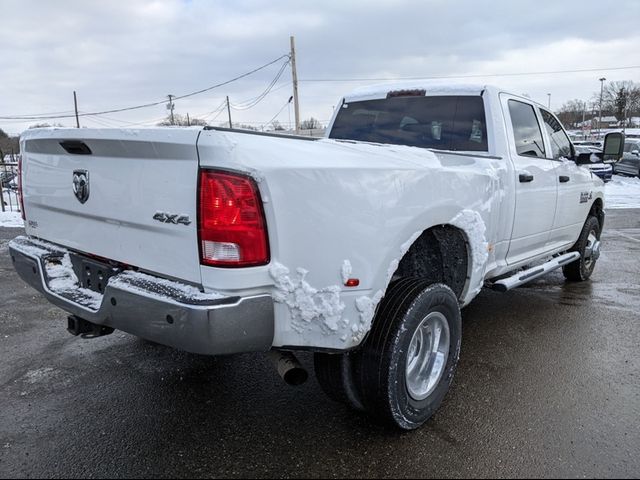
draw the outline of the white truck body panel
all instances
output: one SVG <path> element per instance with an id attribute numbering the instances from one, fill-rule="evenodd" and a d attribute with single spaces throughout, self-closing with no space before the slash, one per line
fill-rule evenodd
<path id="1" fill-rule="evenodd" d="M 375 305 L 383 294 L 400 259 L 420 233 L 431 226 L 442 224 L 457 224 L 467 233 L 476 263 L 462 302 L 467 303 L 477 294 L 484 280 L 484 269 L 493 267 L 495 259 L 489 258 L 486 239 L 494 239 L 494 243 L 507 240 L 497 227 L 503 204 L 500 192 L 508 174 L 506 163 L 497 158 L 461 156 L 402 146 L 360 144 L 323 140 L 310 145 L 306 141 L 205 130 L 200 136 L 198 147 L 203 167 L 213 166 L 259 173 L 260 183 L 269 229 L 272 260 L 286 267 L 292 281 L 300 286 L 297 301 L 280 302 L 276 306 L 277 327 L 274 344 L 280 346 L 319 346 L 349 348 L 359 344 L 369 328 Z M 218 290 L 224 289 L 230 276 L 238 279 L 230 282 L 244 290 L 249 282 L 249 272 L 231 271 L 202 267 L 203 286 Z M 274 282 L 279 274 L 270 267 L 253 268 L 258 286 Z M 344 287 L 342 279 L 342 268 L 345 260 L 350 263 L 353 276 L 361 280 L 358 289 Z M 309 299 L 322 306 L 315 309 L 303 305 Z M 320 293 L 308 295 L 304 291 L 308 285 Z M 297 269 L 305 269 L 304 281 Z M 467 187 L 462 191 L 457 187 L 461 182 Z M 340 296 L 331 295 L 336 288 Z"/>
<path id="2" fill-rule="evenodd" d="M 27 212 L 26 233 L 76 250 L 142 268 L 148 271 L 200 284 L 198 250 L 191 247 L 197 244 L 195 189 L 198 167 L 195 144 L 200 129 L 139 130 L 91 129 L 47 129 L 25 131 L 21 140 L 28 159 L 24 164 L 24 208 Z M 90 195 L 86 203 L 81 205 L 72 192 L 73 172 L 80 169 L 89 171 Z M 93 151 L 92 155 L 70 155 L 59 146 L 60 139 L 82 140 L 90 144 Z M 189 225 L 169 225 L 154 220 L 153 216 L 158 210 L 189 216 L 193 222 Z"/>
<path id="3" fill-rule="evenodd" d="M 358 346 L 369 331 L 375 310 L 404 254 L 423 231 L 437 225 L 451 225 L 463 231 L 469 246 L 469 271 L 460 302 L 465 306 L 477 295 L 485 281 L 572 247 L 594 201 L 603 199 L 603 183 L 574 162 L 517 156 L 512 146 L 513 133 L 498 90 L 492 87 L 427 86 L 427 95 L 482 95 L 487 119 L 488 152 L 452 152 L 326 139 L 312 141 L 217 130 L 152 129 L 132 132 L 119 130 L 42 130 L 29 132 L 22 138 L 26 158 L 24 174 L 28 234 L 83 252 L 133 265 L 146 271 L 200 285 L 203 290 L 238 296 L 270 294 L 275 301 L 274 347 L 345 350 Z M 270 265 L 247 268 L 218 268 L 200 265 L 197 242 L 197 169 L 214 168 L 248 173 L 256 180 L 264 205 L 271 256 Z M 78 167 L 90 169 L 93 202 L 81 206 L 71 191 L 71 172 Z M 98 149 L 92 156 L 68 156 L 54 148 L 61 139 L 83 139 Z M 188 215 L 194 222 L 187 226 L 160 223 L 152 219 L 155 211 Z M 345 98 L 349 101 L 383 98 L 392 86 L 368 88 Z M 529 171 L 538 181 L 527 184 L 518 182 L 519 174 Z M 559 174 L 572 176 L 569 188 L 557 183 Z M 359 287 L 345 287 L 346 277 L 360 279 Z M 544 133 L 544 143 L 551 152 L 549 136 Z M 584 191 L 590 196 L 587 203 L 580 203 Z"/>

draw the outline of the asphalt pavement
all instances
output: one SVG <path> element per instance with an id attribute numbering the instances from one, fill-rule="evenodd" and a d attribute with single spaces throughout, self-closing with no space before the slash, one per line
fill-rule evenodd
<path id="1" fill-rule="evenodd" d="M 463 313 L 463 339 L 461 359 L 452 389 L 439 412 L 420 430 L 402 435 L 386 429 L 326 398 L 312 375 L 306 384 L 297 388 L 285 386 L 263 354 L 213 358 L 193 355 L 154 345 L 119 332 L 96 340 L 79 340 L 66 333 L 66 314 L 19 280 L 11 265 L 6 244 L 22 230 L 0 228 L 0 477 L 164 477 L 168 478 L 231 477 L 640 477 L 640 210 L 608 211 L 603 253 L 590 283 L 566 284 L 560 272 L 506 294 L 484 291 Z M 311 355 L 299 356 L 305 365 L 312 369 Z"/>

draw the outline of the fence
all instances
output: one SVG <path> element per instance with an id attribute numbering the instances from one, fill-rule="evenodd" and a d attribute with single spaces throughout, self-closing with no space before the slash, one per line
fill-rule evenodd
<path id="1" fill-rule="evenodd" d="M 4 212 L 11 211 L 20 212 L 20 203 L 18 199 L 18 179 L 17 156 L 7 156 L 4 158 L 0 158 L 0 211 Z"/>

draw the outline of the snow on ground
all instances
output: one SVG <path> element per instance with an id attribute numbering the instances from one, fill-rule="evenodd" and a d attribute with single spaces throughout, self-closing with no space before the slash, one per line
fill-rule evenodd
<path id="1" fill-rule="evenodd" d="M 606 208 L 616 209 L 625 208 L 640 208 L 640 178 L 632 177 L 626 177 L 619 175 L 614 175 L 612 181 L 606 184 L 605 189 L 605 204 Z"/>
<path id="2" fill-rule="evenodd" d="M 8 227 L 19 228 L 24 227 L 23 221 L 19 212 L 8 211 L 4 212 L 0 211 L 0 227 Z"/>
<path id="3" fill-rule="evenodd" d="M 5 203 L 5 213 L 0 208 L 0 227 L 23 227 L 24 225 L 21 215 L 18 210 L 18 202 L 16 193 L 8 190 L 9 189 L 3 189 L 3 199 Z"/>

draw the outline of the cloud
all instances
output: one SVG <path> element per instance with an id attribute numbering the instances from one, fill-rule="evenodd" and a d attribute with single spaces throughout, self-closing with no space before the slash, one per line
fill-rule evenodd
<path id="1" fill-rule="evenodd" d="M 72 91 L 77 90 L 81 111 L 94 111 L 150 102 L 204 88 L 252 69 L 289 51 L 289 35 L 296 35 L 300 79 L 394 77 L 506 73 L 636 65 L 638 38 L 636 21 L 640 16 L 640 1 L 626 0 L 609 9 L 597 2 L 570 1 L 549 3 L 493 1 L 341 1 L 309 2 L 136 0 L 103 2 L 4 0 L 0 47 L 3 69 L 0 115 L 72 111 Z M 489 78 L 477 80 L 499 84 L 546 102 L 546 93 L 552 93 L 552 107 L 574 97 L 588 98 L 598 86 L 599 73 L 566 75 Z M 279 68 L 274 66 L 234 85 L 177 103 L 176 112 L 203 115 L 215 109 L 227 94 L 235 104 L 260 94 Z M 340 94 L 366 82 L 323 83 L 301 81 L 300 90 L 302 115 L 327 120 Z M 285 104 L 291 93 L 289 72 L 284 74 L 278 89 L 252 110 L 233 112 L 235 121 L 267 121 Z M 163 106 L 82 122 L 92 126 L 159 119 L 167 113 Z M 640 69 L 606 72 L 607 78 L 639 80 Z M 33 122 L 0 121 L 0 128 L 16 133 Z M 285 107 L 279 119 L 286 123 L 289 117 Z"/>

